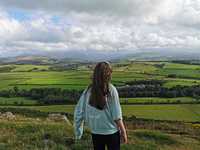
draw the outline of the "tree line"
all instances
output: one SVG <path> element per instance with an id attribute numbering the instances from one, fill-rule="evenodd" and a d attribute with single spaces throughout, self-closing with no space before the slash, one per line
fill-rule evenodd
<path id="1" fill-rule="evenodd" d="M 27 89 L 20 89 L 16 86 L 11 89 L 5 90 L 0 91 L 0 96 L 3 97 L 27 97 L 34 100 L 37 100 L 39 104 L 72 104 L 76 102 L 80 95 L 82 91 L 80 90 L 72 90 L 57 88 L 33 88 L 29 90 Z"/>
<path id="2" fill-rule="evenodd" d="M 187 96 L 189 97 L 193 97 L 195 98 L 200 97 L 200 86 L 193 86 L 189 87 L 177 86 L 169 89 L 167 88 L 156 86 L 152 86 L 146 85 L 148 86 L 140 87 L 131 86 L 129 87 L 121 88 L 118 90 L 121 97 L 130 97 L 128 98 L 135 97 L 161 97 L 170 98 L 183 97 Z"/>
<path id="3" fill-rule="evenodd" d="M 200 85 L 186 86 L 177 86 L 170 88 L 163 87 L 162 84 L 164 83 L 163 81 L 155 80 L 147 81 L 149 80 L 143 80 L 139 81 L 136 81 L 126 82 L 126 86 L 117 87 L 118 92 L 120 97 L 132 98 L 137 97 L 161 97 L 165 98 L 188 97 L 192 97 L 196 99 L 200 99 Z M 37 100 L 39 104 L 75 104 L 79 99 L 83 91 L 83 90 L 68 89 L 56 88 L 41 88 L 23 89 L 19 89 L 16 85 L 12 88 L 7 90 L 1 90 L 0 93 L 0 97 L 27 97 L 30 99 Z"/>

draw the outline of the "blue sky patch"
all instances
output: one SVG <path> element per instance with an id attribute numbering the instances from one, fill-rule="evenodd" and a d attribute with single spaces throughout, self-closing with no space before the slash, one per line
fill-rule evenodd
<path id="1" fill-rule="evenodd" d="M 7 12 L 10 17 L 19 21 L 22 21 L 31 20 L 32 16 L 32 14 L 30 12 L 22 10 L 16 9 L 12 9 L 14 10 L 10 10 Z"/>

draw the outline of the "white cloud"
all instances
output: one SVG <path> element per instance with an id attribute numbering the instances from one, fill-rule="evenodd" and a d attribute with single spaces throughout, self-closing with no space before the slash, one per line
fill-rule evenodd
<path id="1" fill-rule="evenodd" d="M 57 0 L 59 1 L 45 0 L 41 1 L 37 0 L 31 1 L 23 0 L 19 1 L 7 0 L 2 0 L 0 3 L 0 51 L 27 51 L 42 50 L 46 51 L 65 50 L 110 50 L 130 50 L 154 48 L 192 48 L 196 49 L 200 48 L 200 0 L 115 0 L 90 0 L 92 1 L 86 0 Z M 32 15 L 30 20 L 25 20 L 21 21 L 16 18 L 9 16 L 9 11 L 14 10 L 28 11 Z M 59 17 L 58 21 L 51 19 L 56 16 Z"/>
<path id="2" fill-rule="evenodd" d="M 31 1 L 23 0 L 17 1 L 19 0 L 1 0 L 1 6 L 5 8 L 10 8 L 8 9 L 16 8 L 28 10 L 35 10 L 52 12 L 56 12 L 60 13 L 67 14 L 70 12 L 84 13 L 95 14 L 118 15 L 116 16 L 138 15 L 145 14 L 144 12 L 148 13 L 148 12 L 152 11 L 155 7 L 161 1 L 157 0 L 108 0 L 72 0 L 59 0 L 55 1 L 51 0 L 37 0 Z"/>

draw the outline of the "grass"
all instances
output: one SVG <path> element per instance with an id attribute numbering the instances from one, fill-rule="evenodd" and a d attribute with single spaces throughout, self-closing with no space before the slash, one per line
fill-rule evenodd
<path id="1" fill-rule="evenodd" d="M 63 123 L 59 122 L 59 123 L 45 121 L 37 121 L 33 119 L 24 119 L 20 118 L 20 120 L 14 122 L 5 120 L 1 120 L 0 123 L 0 127 L 1 129 L 0 134 L 3 136 L 0 136 L 0 149 L 8 150 L 15 149 L 52 149 L 50 150 L 57 149 L 70 149 L 71 144 L 67 143 L 67 139 L 73 138 L 73 131 L 71 126 L 69 126 L 65 123 Z"/>
<path id="2" fill-rule="evenodd" d="M 131 104 L 131 103 L 138 104 L 136 103 L 141 104 L 141 103 L 145 104 L 152 103 L 152 104 L 157 103 L 181 103 L 196 102 L 196 100 L 192 98 L 188 97 L 172 98 L 167 98 L 151 97 L 144 97 L 139 98 L 120 98 L 120 102 L 122 103 Z"/>
<path id="3" fill-rule="evenodd" d="M 131 62 L 133 63 L 128 63 L 124 64 L 120 67 L 118 66 L 122 64 L 116 64 L 114 67 L 115 70 L 118 71 L 132 72 L 141 73 L 150 73 L 156 71 L 157 69 L 156 67 L 150 64 L 143 62 Z"/>
<path id="4" fill-rule="evenodd" d="M 155 104 L 153 105 L 121 105 L 122 107 L 122 114 L 125 116 L 131 116 L 133 115 L 137 117 L 138 118 L 142 118 L 160 120 L 169 120 L 180 121 L 193 122 L 200 121 L 200 104 L 184 104 L 168 105 L 170 104 L 163 105 L 159 104 Z M 26 108 L 31 109 L 38 110 L 46 112 L 66 112 L 71 113 L 73 114 L 75 106 L 76 105 L 53 105 L 49 106 L 0 106 L 1 108 L 6 107 L 22 108 Z"/>
<path id="5" fill-rule="evenodd" d="M 73 126 L 61 121 L 60 122 L 48 121 L 44 118 L 32 118 L 16 115 L 15 121 L 9 121 L 6 119 L 0 119 L 0 129 L 1 127 L 0 134 L 3 136 L 0 136 L 0 149 L 5 150 L 10 150 L 14 149 L 18 150 L 23 149 L 34 149 L 63 150 L 88 150 L 92 149 L 92 143 L 91 132 L 85 127 L 81 140 L 74 142 L 74 133 Z M 200 142 L 190 136 L 182 136 L 173 134 L 169 134 L 158 131 L 144 129 L 140 129 L 134 130 L 127 129 L 128 139 L 128 144 L 121 144 L 121 149 L 124 150 L 167 150 L 171 149 L 182 150 L 185 148 L 188 150 L 196 150 L 200 148 Z"/>
<path id="6" fill-rule="evenodd" d="M 165 82 L 163 86 L 169 88 L 179 85 L 182 86 L 186 86 L 199 85 L 200 84 L 200 80 L 186 79 L 176 79 L 178 78 L 174 79 L 165 78 L 166 84 Z"/>
<path id="7" fill-rule="evenodd" d="M 33 105 L 38 104 L 38 102 L 34 100 L 29 99 L 24 97 L 14 97 L 8 98 L 4 97 L 0 97 L 0 105 Z"/>
<path id="8" fill-rule="evenodd" d="M 6 65 L 14 68 L 9 72 L 1 72 L 0 75 L 1 84 L 0 86 L 0 90 L 12 88 L 14 86 L 18 86 L 19 88 L 28 89 L 39 87 L 60 87 L 64 89 L 84 89 L 91 81 L 92 70 L 83 65 L 80 66 L 77 70 L 59 71 L 50 71 L 47 69 L 51 66 L 47 65 Z M 178 85 L 187 85 L 189 86 L 199 84 L 200 72 L 199 70 L 200 66 L 196 65 L 189 65 L 173 63 L 166 62 L 162 62 L 164 64 L 165 64 L 163 68 L 159 68 L 154 65 L 161 63 L 161 62 L 125 62 L 127 63 L 121 64 L 119 63 L 113 64 L 113 70 L 112 83 L 119 85 L 123 85 L 127 81 L 139 80 L 154 79 L 159 79 L 167 81 L 164 86 L 168 87 L 172 87 Z M 167 78 L 167 74 L 176 74 L 178 78 Z M 195 78 L 193 79 L 186 79 L 184 78 Z M 5 67 L 3 64 L 0 68 Z M 45 71 L 41 71 L 44 69 Z"/>
<path id="9" fill-rule="evenodd" d="M 193 68 L 188 69 L 180 68 L 181 69 L 175 68 L 164 68 L 157 70 L 157 73 L 161 75 L 162 75 L 177 74 L 175 75 L 179 78 L 195 78 L 200 79 L 200 70 L 198 69 L 191 69 Z"/>
<path id="10" fill-rule="evenodd" d="M 166 134 L 161 133 L 163 132 L 157 131 L 142 130 L 138 130 L 134 132 L 134 136 L 135 136 L 141 140 L 147 141 L 158 144 L 163 145 L 163 144 L 166 145 L 170 145 L 177 144 L 177 141 L 173 139 L 173 138 Z"/>
<path id="11" fill-rule="evenodd" d="M 166 62 L 164 68 L 165 69 L 194 69 L 192 70 L 200 69 L 200 66 L 198 65 L 185 64 L 173 63 Z"/>
<path id="12" fill-rule="evenodd" d="M 45 112 L 65 112 L 72 113 L 74 110 L 75 105 L 50 105 L 48 106 L 0 106 L 0 108 L 10 107 L 13 108 L 26 108 L 30 109 L 37 110 Z"/>
<path id="13" fill-rule="evenodd" d="M 13 66 L 17 68 L 14 69 L 10 71 L 12 72 L 22 72 L 35 71 L 48 70 L 49 69 L 49 65 L 15 65 Z"/>
<path id="14" fill-rule="evenodd" d="M 158 131 L 142 129 L 138 129 L 140 130 L 129 130 L 129 137 L 131 137 L 130 142 L 131 143 L 135 143 L 131 145 L 131 144 L 126 145 L 126 149 L 129 150 L 152 150 L 169 150 L 173 149 L 180 150 L 196 150 L 200 148 L 200 142 L 196 139 L 189 137 L 172 134 L 168 134 Z"/>
<path id="15" fill-rule="evenodd" d="M 73 88 L 77 89 L 77 87 L 81 88 L 86 87 L 86 85 L 90 82 L 89 75 L 88 71 L 66 71 L 60 72 L 47 71 L 43 72 L 14 72 L 4 73 L 0 73 L 0 78 L 2 82 L 1 86 L 0 84 L 0 89 L 8 89 L 13 87 L 14 86 L 18 86 L 19 88 L 30 89 L 34 87 L 60 87 L 66 89 L 73 89 Z"/>
<path id="16" fill-rule="evenodd" d="M 123 114 L 127 116 L 135 115 L 136 117 L 141 118 L 153 119 L 160 120 L 169 120 L 188 121 L 200 121 L 200 114 L 199 116 L 200 110 L 200 105 L 192 104 L 180 104 L 182 105 L 176 104 L 178 105 L 136 105 L 138 106 L 134 105 L 133 106 L 129 105 L 122 106 Z M 195 107 L 195 111 L 194 109 Z"/>

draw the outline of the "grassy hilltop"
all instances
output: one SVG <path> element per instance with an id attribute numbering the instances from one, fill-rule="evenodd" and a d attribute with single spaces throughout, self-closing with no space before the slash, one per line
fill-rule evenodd
<path id="1" fill-rule="evenodd" d="M 0 136 L 0 149 L 6 150 L 17 149 L 15 150 L 28 149 L 34 149 L 67 150 L 87 150 L 92 149 L 92 144 L 91 137 L 89 129 L 85 128 L 84 133 L 82 139 L 76 142 L 74 141 L 73 126 L 65 123 L 65 122 L 52 121 L 48 121 L 43 117 L 39 117 L 35 118 L 25 117 L 21 115 L 16 115 L 15 120 L 11 120 L 3 119 L 0 120 L 0 134 L 4 136 Z M 164 150 L 175 149 L 180 150 L 185 149 L 196 150 L 200 148 L 200 145 L 197 137 L 193 138 L 193 136 L 186 133 L 182 135 L 172 133 L 162 132 L 158 130 L 152 130 L 139 127 L 133 129 L 128 127 L 128 137 L 129 141 L 127 145 L 122 144 L 121 147 L 122 150 L 155 150 L 160 149 Z M 197 132 L 192 128 L 190 127 L 190 132 Z M 200 129 L 199 127 L 198 133 Z"/>

